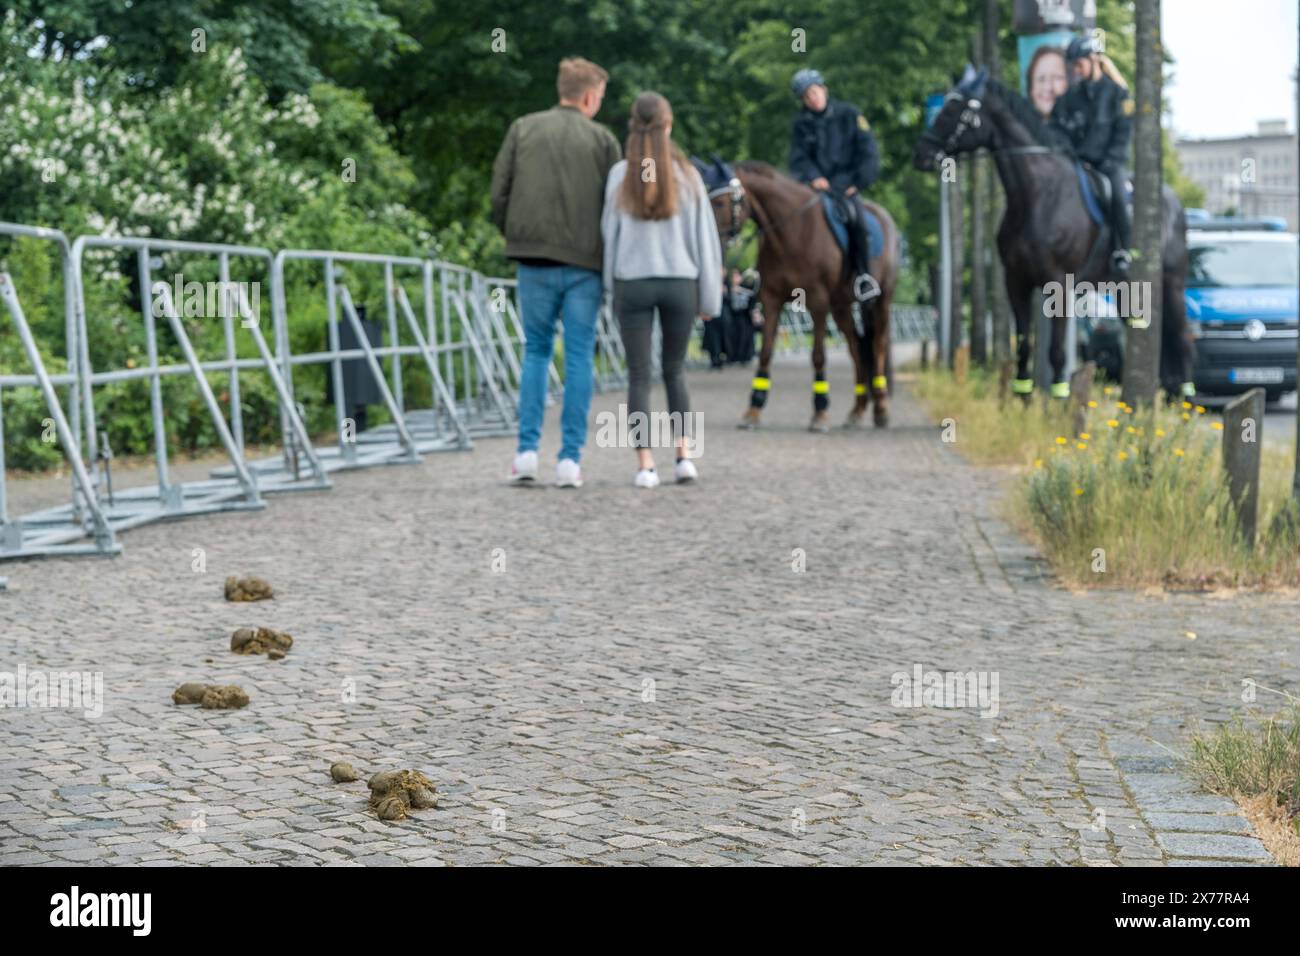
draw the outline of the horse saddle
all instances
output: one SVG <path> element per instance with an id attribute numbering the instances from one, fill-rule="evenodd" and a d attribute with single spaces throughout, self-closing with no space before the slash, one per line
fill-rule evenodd
<path id="1" fill-rule="evenodd" d="M 1110 226 L 1110 212 L 1112 208 L 1112 191 L 1110 178 L 1099 170 L 1082 162 L 1076 162 L 1075 166 L 1084 203 L 1090 218 L 1099 226 Z M 1132 181 L 1127 181 L 1125 200 L 1131 209 L 1132 199 Z"/>
<path id="2" fill-rule="evenodd" d="M 845 256 L 847 265 L 858 264 L 853 271 L 859 273 L 867 271 L 867 263 L 883 252 L 884 242 L 883 229 L 879 220 L 855 197 L 836 196 L 823 191 L 820 197 L 827 222 L 841 251 Z M 859 249 L 859 238 L 864 232 L 868 244 L 865 250 Z"/>

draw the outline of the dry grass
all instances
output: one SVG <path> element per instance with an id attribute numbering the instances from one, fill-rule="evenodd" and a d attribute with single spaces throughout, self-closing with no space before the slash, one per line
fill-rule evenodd
<path id="1" fill-rule="evenodd" d="M 1271 854 L 1283 865 L 1300 866 L 1300 704 L 1293 702 L 1290 709 L 1278 715 L 1248 724 L 1239 718 L 1207 734 L 1196 734 L 1191 743 L 1191 768 L 1199 780 L 1208 790 L 1234 798 L 1242 807 Z"/>
<path id="2" fill-rule="evenodd" d="M 1065 583 L 1078 587 L 1167 587 L 1172 588 L 1283 587 L 1296 586 L 1300 528 L 1297 511 L 1289 493 L 1294 454 L 1284 446 L 1264 445 L 1257 541 L 1248 549 L 1238 530 L 1235 509 L 1227 494 L 1220 460 L 1221 424 L 1202 408 L 1185 403 L 1138 411 L 1119 402 L 1117 389 L 1098 384 L 1084 433 L 1075 438 L 1064 403 L 998 401 L 996 379 L 975 369 L 962 383 L 940 370 L 919 374 L 916 391 L 937 421 L 950 420 L 956 447 L 972 462 L 1011 466 L 1017 470 L 1016 492 L 1011 496 L 1010 517 L 1044 553 Z"/>

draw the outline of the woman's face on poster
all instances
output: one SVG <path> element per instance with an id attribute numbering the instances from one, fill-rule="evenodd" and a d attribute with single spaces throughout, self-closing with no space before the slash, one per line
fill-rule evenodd
<path id="1" fill-rule="evenodd" d="M 1051 113 L 1054 103 L 1068 88 L 1067 68 L 1064 57 L 1055 53 L 1041 55 L 1034 65 L 1030 81 L 1030 94 L 1034 107 L 1045 118 Z"/>

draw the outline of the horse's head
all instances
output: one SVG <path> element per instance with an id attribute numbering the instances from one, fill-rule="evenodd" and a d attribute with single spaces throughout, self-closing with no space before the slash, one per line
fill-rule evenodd
<path id="1" fill-rule="evenodd" d="M 737 174 L 730 165 L 714 154 L 709 163 L 695 157 L 690 158 L 692 163 L 700 174 L 708 194 L 721 241 L 725 244 L 732 244 L 737 238 L 749 214 L 745 190 Z"/>
<path id="2" fill-rule="evenodd" d="M 944 105 L 929 128 L 919 137 L 914 150 L 913 163 L 916 168 L 923 171 L 933 171 L 944 157 L 970 152 L 982 146 L 987 146 L 992 136 L 992 128 L 984 113 L 984 100 L 986 93 L 987 71 L 982 70 L 977 73 L 969 64 L 965 73 L 955 88 L 947 94 Z"/>

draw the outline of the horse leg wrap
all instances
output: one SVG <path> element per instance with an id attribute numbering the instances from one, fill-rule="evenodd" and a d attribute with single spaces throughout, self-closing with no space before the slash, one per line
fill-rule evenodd
<path id="1" fill-rule="evenodd" d="M 872 378 L 871 387 L 878 392 L 883 393 L 887 391 L 888 384 L 886 375 L 877 375 Z"/>
<path id="2" fill-rule="evenodd" d="M 1061 399 L 1068 398 L 1070 394 L 1070 386 L 1068 382 L 1056 382 L 1051 385 L 1050 393 L 1051 397 Z"/>
<path id="3" fill-rule="evenodd" d="M 1027 395 L 1032 393 L 1034 384 L 1032 379 L 1013 379 L 1011 384 L 1012 392 L 1015 394 Z"/>
<path id="4" fill-rule="evenodd" d="M 829 407 L 829 383 L 825 380 L 824 373 L 816 373 L 816 378 L 812 384 L 814 409 L 819 412 L 824 411 Z"/>
<path id="5" fill-rule="evenodd" d="M 1187 398 L 1195 397 L 1196 389 L 1194 382 L 1187 381 L 1189 382 L 1183 382 L 1181 388 L 1182 395 Z"/>
<path id="6" fill-rule="evenodd" d="M 855 396 L 865 396 L 868 392 L 867 386 L 862 383 L 857 383 L 855 386 Z"/>
<path id="7" fill-rule="evenodd" d="M 763 408 L 765 404 L 770 386 L 770 380 L 764 376 L 756 376 L 752 381 L 751 388 L 750 405 L 754 408 Z"/>

